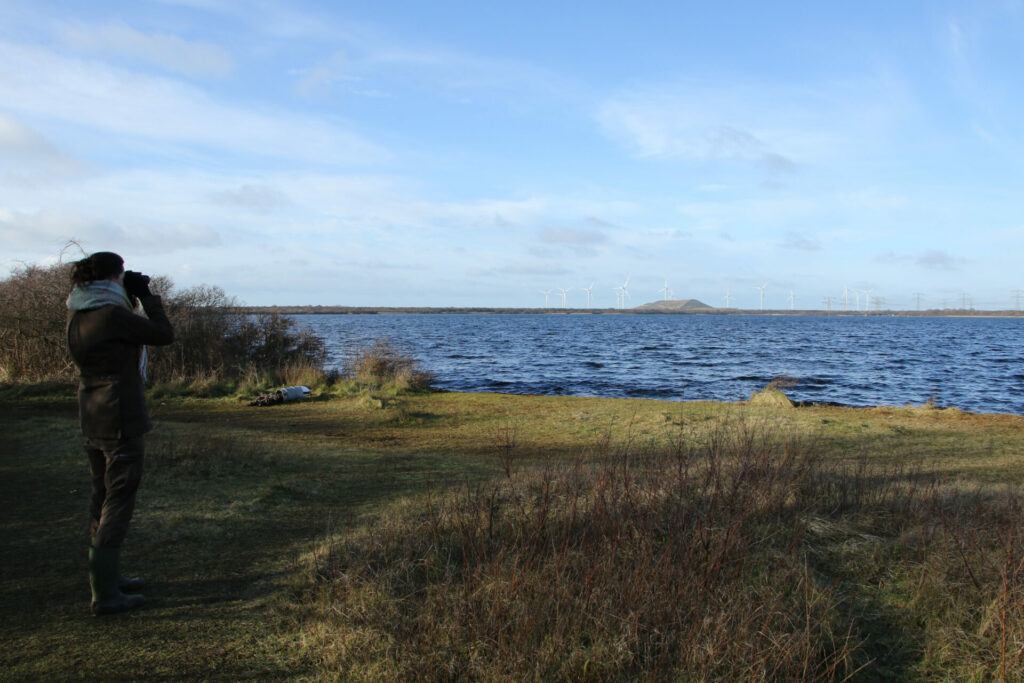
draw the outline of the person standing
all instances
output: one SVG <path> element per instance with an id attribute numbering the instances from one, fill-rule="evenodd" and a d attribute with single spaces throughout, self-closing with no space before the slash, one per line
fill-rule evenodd
<path id="1" fill-rule="evenodd" d="M 150 293 L 148 276 L 123 269 L 123 259 L 113 252 L 98 252 L 72 264 L 71 279 L 74 286 L 67 300 L 68 316 L 66 334 L 69 351 L 80 375 L 78 394 L 80 422 L 91 472 L 89 575 L 92 594 L 91 611 L 95 616 L 139 608 L 144 602 L 141 579 L 124 579 L 119 571 L 120 554 L 130 523 L 143 468 L 144 434 L 153 428 L 145 403 L 146 345 L 169 345 L 174 339 L 174 331 L 163 309 L 161 298 Z M 135 302 L 140 303 L 147 317 L 135 313 Z"/>

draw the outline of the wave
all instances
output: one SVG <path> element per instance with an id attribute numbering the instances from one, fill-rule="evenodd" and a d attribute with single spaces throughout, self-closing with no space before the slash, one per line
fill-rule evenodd
<path id="1" fill-rule="evenodd" d="M 539 316 L 526 319 L 514 316 L 320 316 L 306 316 L 302 322 L 325 340 L 333 364 L 342 365 L 352 339 L 387 337 L 406 349 L 426 369 L 436 372 L 438 386 L 453 390 L 698 400 L 736 401 L 784 374 L 796 379 L 796 385 L 782 389 L 795 401 L 848 405 L 890 405 L 921 404 L 940 387 L 944 404 L 977 411 L 1024 413 L 1024 335 L 1020 335 L 1020 320 L 984 320 L 982 325 L 968 320 L 917 319 L 834 319 L 695 316 L 691 318 L 651 316 Z"/>

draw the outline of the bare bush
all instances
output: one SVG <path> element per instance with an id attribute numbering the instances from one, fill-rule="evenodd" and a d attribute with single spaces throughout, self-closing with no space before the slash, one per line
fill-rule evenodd
<path id="1" fill-rule="evenodd" d="M 150 284 L 154 293 L 162 295 L 166 312 L 175 330 L 175 344 L 149 349 L 149 375 L 152 381 L 189 383 L 234 380 L 269 374 L 282 375 L 321 374 L 326 354 L 323 341 L 307 330 L 298 327 L 294 320 L 275 314 L 250 316 L 219 287 L 205 285 L 176 291 L 168 277 L 156 276 Z M 71 288 L 67 263 L 47 267 L 27 266 L 15 270 L 9 278 L 0 282 L 0 382 L 73 381 L 77 374 L 67 352 L 65 336 L 67 313 L 65 301 Z"/>
<path id="2" fill-rule="evenodd" d="M 73 376 L 74 368 L 67 353 L 64 331 L 66 320 L 65 300 L 70 289 L 67 266 L 59 264 L 51 266 L 23 266 L 15 269 L 10 277 L 0 282 L 0 381 L 8 382 L 69 380 Z"/>
<path id="3" fill-rule="evenodd" d="M 152 376 L 159 381 L 189 382 L 199 378 L 239 378 L 270 373 L 293 372 L 298 367 L 321 370 L 325 357 L 324 343 L 311 332 L 298 327 L 294 320 L 277 314 L 247 315 L 234 298 L 229 296 L 219 287 L 199 286 L 168 294 L 165 307 L 175 329 L 176 343 L 165 347 L 154 348 L 151 353 Z"/>

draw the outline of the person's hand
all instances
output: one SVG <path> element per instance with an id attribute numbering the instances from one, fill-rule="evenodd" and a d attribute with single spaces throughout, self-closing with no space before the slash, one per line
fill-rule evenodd
<path id="1" fill-rule="evenodd" d="M 124 272 L 123 285 L 129 296 L 139 298 L 153 296 L 149 288 L 150 277 L 141 273 L 133 271 Z"/>

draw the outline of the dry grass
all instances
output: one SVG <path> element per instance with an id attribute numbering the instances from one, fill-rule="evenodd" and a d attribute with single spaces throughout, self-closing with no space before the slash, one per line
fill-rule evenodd
<path id="1" fill-rule="evenodd" d="M 672 447 L 609 446 L 571 462 L 528 468 L 487 484 L 410 500 L 389 509 L 363 527 L 327 540 L 314 557 L 317 586 L 309 602 L 316 617 L 307 633 L 327 672 L 346 680 L 824 680 L 919 675 L 935 668 L 959 678 L 998 672 L 1006 681 L 1024 677 L 1020 510 L 1016 495 L 977 496 L 938 486 L 935 478 L 896 469 L 886 472 L 825 464 L 813 442 L 747 421 L 726 421 L 700 437 L 679 435 Z M 921 646 L 901 637 L 898 631 L 914 622 L 925 624 Z"/>
<path id="2" fill-rule="evenodd" d="M 387 338 L 379 338 L 367 345 L 355 344 L 349 349 L 344 362 L 343 375 L 361 386 L 376 389 L 391 387 L 400 391 L 419 391 L 429 389 L 434 378 L 431 372 L 422 369 L 415 358 L 405 352 Z"/>
<path id="3" fill-rule="evenodd" d="M 1021 680 L 1024 676 L 1024 542 L 1020 530 L 1024 417 L 921 408 L 849 409 L 815 405 L 782 410 L 760 406 L 451 393 L 409 393 L 375 405 L 364 394 L 256 409 L 228 399 L 166 398 L 149 402 L 158 428 L 148 438 L 146 474 L 126 565 L 153 581 L 146 610 L 99 624 L 89 615 L 82 532 L 87 493 L 72 394 L 0 389 L 2 493 L 8 510 L 1 548 L 6 553 L 0 666 L 16 680 L 140 678 L 299 680 L 844 680 Z"/>

